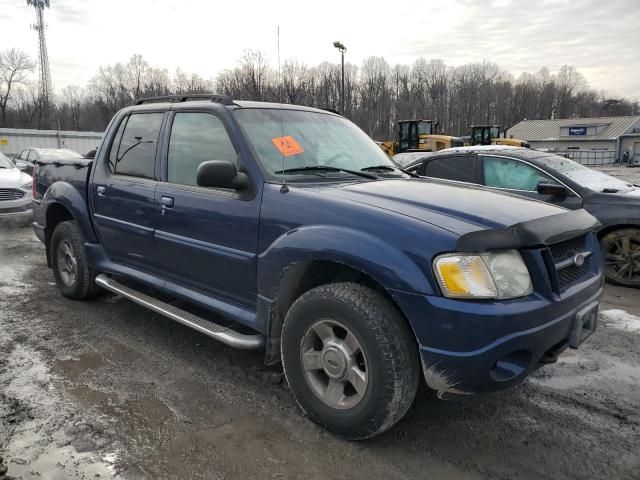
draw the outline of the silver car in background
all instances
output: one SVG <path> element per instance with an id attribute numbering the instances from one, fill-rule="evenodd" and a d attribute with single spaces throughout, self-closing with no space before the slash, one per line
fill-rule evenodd
<path id="1" fill-rule="evenodd" d="M 24 216 L 26 220 L 32 216 L 32 177 L 18 169 L 10 159 L 5 155 L 0 152 L 0 217 L 15 216 Z"/>
<path id="2" fill-rule="evenodd" d="M 84 156 L 70 149 L 62 148 L 28 148 L 30 149 L 23 150 L 15 159 L 16 166 L 27 174 L 32 175 L 36 164 L 39 161 L 53 161 L 67 159 L 65 160 L 82 159 L 85 157 Z"/>

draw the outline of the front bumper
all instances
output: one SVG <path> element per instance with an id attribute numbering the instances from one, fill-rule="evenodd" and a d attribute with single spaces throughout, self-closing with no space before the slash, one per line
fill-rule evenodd
<path id="1" fill-rule="evenodd" d="M 419 341 L 419 348 L 425 379 L 429 387 L 437 391 L 439 398 L 466 395 L 502 390 L 520 382 L 539 367 L 556 360 L 558 354 L 569 346 L 578 346 L 575 340 L 576 318 L 586 312 L 595 314 L 603 292 L 602 276 L 597 276 L 578 293 L 559 301 L 550 301 L 534 295 L 530 298 L 517 301 L 487 303 L 458 301 L 444 298 L 395 292 L 401 306 L 407 315 Z M 591 325 L 595 329 L 595 316 Z"/>
<path id="2" fill-rule="evenodd" d="M 0 201 L 0 217 L 9 217 L 22 216 L 26 217 L 32 214 L 32 203 L 31 196 L 30 194 L 20 199 L 6 201 Z"/>

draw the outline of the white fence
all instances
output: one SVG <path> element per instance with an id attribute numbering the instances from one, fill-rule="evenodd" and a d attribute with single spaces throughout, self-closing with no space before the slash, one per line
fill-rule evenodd
<path id="1" fill-rule="evenodd" d="M 551 151 L 549 152 L 566 157 L 584 165 L 593 166 L 613 164 L 616 163 L 616 151 L 598 151 L 576 150 L 565 150 L 563 151 Z"/>
<path id="2" fill-rule="evenodd" d="M 29 148 L 67 148 L 83 154 L 96 148 L 103 136 L 103 132 L 62 131 L 52 130 L 20 129 L 0 128 L 0 152 L 12 157 Z"/>

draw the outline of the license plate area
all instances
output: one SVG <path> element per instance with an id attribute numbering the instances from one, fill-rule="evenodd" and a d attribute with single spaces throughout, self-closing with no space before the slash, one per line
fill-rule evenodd
<path id="1" fill-rule="evenodd" d="M 594 302 L 589 305 L 578 312 L 575 317 L 569 343 L 570 347 L 575 349 L 594 333 L 597 323 L 599 304 L 598 302 Z"/>

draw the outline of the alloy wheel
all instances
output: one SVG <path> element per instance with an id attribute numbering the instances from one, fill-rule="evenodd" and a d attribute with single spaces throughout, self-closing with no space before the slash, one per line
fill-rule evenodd
<path id="1" fill-rule="evenodd" d="M 351 331 L 338 321 L 327 319 L 322 319 L 311 325 L 304 334 L 300 346 L 300 357 L 305 378 L 315 395 L 328 406 L 338 409 L 351 409 L 361 402 L 367 391 L 369 379 L 366 356 L 359 341 Z"/>

